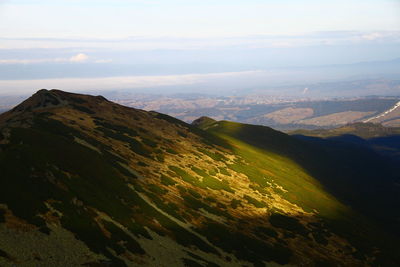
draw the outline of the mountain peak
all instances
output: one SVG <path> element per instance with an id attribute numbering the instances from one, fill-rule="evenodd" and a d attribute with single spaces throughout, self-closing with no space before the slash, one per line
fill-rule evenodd
<path id="1" fill-rule="evenodd" d="M 12 108 L 12 112 L 19 112 L 32 111 L 38 109 L 46 108 L 63 106 L 67 104 L 67 102 L 65 99 L 59 92 L 63 92 L 62 91 L 53 89 L 54 90 L 41 89 L 34 94 L 29 98 L 13 109 Z"/>
<path id="2" fill-rule="evenodd" d="M 211 118 L 206 116 L 203 116 L 195 120 L 191 123 L 192 125 L 202 129 L 206 128 L 217 121 Z"/>
<path id="3" fill-rule="evenodd" d="M 97 104 L 101 102 L 110 102 L 102 96 L 93 96 L 66 92 L 56 89 L 46 90 L 48 89 L 41 89 L 38 91 L 29 98 L 14 108 L 13 107 L 12 112 L 24 112 L 37 110 L 42 109 L 59 107 L 68 106 L 76 107 L 78 105 L 91 102 L 95 102 Z"/>

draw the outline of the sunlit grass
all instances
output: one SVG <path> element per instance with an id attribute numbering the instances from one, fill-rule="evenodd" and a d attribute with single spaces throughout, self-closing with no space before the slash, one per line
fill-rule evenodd
<path id="1" fill-rule="evenodd" d="M 210 127 L 208 131 L 227 141 L 231 144 L 234 153 L 244 159 L 244 162 L 239 162 L 229 167 L 248 176 L 250 180 L 258 184 L 262 187 L 278 185 L 287 191 L 284 192 L 277 188 L 284 198 L 293 203 L 299 206 L 308 212 L 316 211 L 322 217 L 336 219 L 350 212 L 350 209 L 346 207 L 324 189 L 322 185 L 301 166 L 288 157 L 283 156 L 248 144 L 234 137 L 236 133 L 242 130 L 246 125 L 238 123 L 226 122 L 217 122 L 215 127 Z M 285 142 L 279 145 L 285 146 Z"/>

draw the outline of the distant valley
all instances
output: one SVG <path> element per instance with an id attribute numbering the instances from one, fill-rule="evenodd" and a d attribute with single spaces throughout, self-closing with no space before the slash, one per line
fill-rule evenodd
<path id="1" fill-rule="evenodd" d="M 381 123 L 386 126 L 400 126 L 400 109 L 396 104 L 400 102 L 400 97 L 366 97 L 342 99 L 310 100 L 305 98 L 300 99 L 266 96 L 246 96 L 224 97 L 194 96 L 163 96 L 139 95 L 134 98 L 121 100 L 119 102 L 126 105 L 147 110 L 153 110 L 171 115 L 184 121 L 190 122 L 201 116 L 208 116 L 217 120 L 225 120 L 269 126 L 281 130 L 306 129 L 329 128 L 345 125 L 351 123 L 367 121 Z"/>

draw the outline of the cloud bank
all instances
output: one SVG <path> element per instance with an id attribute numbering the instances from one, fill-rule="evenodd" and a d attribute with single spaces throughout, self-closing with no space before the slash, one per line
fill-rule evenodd
<path id="1" fill-rule="evenodd" d="M 17 80 L 0 80 L 0 95 L 9 95 L 31 93 L 41 88 L 46 88 L 50 89 L 55 88 L 71 91 L 91 91 L 104 90 L 125 89 L 146 88 L 150 88 L 168 86 L 177 86 L 198 84 L 215 81 L 228 78 L 239 78 L 263 75 L 264 72 L 260 71 L 246 71 L 242 72 L 228 72 L 220 73 L 198 74 L 176 75 L 142 76 L 109 77 L 103 78 L 76 78 L 54 79 Z"/>
<path id="2" fill-rule="evenodd" d="M 113 61 L 110 59 L 100 59 L 90 60 L 90 58 L 87 54 L 81 53 L 75 55 L 68 58 L 57 57 L 55 58 L 47 58 L 15 59 L 16 58 L 2 59 L 0 57 L 0 64 L 33 64 L 54 63 L 84 63 L 88 62 L 95 63 L 109 63 Z"/>

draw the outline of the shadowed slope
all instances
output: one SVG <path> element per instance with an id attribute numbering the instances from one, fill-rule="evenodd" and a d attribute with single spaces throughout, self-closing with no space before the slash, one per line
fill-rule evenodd
<path id="1" fill-rule="evenodd" d="M 278 167 L 279 171 L 288 170 L 293 163 L 303 169 L 311 178 L 306 179 L 297 174 L 292 170 L 280 174 L 281 179 L 276 182 L 293 194 L 290 201 L 303 207 L 306 206 L 317 209 L 323 217 L 331 219 L 337 223 L 341 220 L 349 222 L 358 216 L 347 212 L 336 205 L 337 214 L 331 213 L 336 209 L 332 207 L 333 200 L 326 202 L 320 193 L 329 192 L 342 201 L 386 229 L 390 228 L 389 232 L 399 234 L 397 226 L 398 222 L 400 205 L 398 184 L 400 180 L 398 167 L 369 148 L 352 143 L 347 143 L 340 140 L 304 139 L 297 139 L 267 127 L 243 124 L 225 121 L 220 121 L 206 127 L 207 131 L 229 141 L 236 151 L 249 160 L 249 168 L 266 168 L 270 170 L 274 167 Z M 366 234 L 361 231 L 354 238 L 360 238 Z"/>

